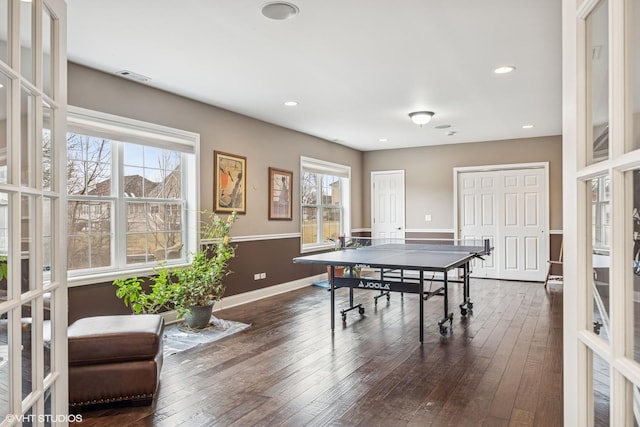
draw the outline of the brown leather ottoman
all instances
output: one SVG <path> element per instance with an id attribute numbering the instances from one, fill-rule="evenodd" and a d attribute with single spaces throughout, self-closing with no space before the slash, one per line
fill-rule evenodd
<path id="1" fill-rule="evenodd" d="M 164 321 L 160 315 L 116 315 L 90 317 L 77 320 L 68 329 L 69 371 L 69 404 L 73 407 L 128 400 L 135 404 L 148 405 L 152 403 L 158 385 L 163 359 L 163 339 Z"/>

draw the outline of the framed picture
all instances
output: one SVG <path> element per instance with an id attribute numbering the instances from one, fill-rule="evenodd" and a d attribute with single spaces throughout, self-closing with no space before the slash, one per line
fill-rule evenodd
<path id="1" fill-rule="evenodd" d="M 269 198 L 269 220 L 292 220 L 292 182 L 293 172 L 269 167 L 269 188 L 268 192 Z"/>
<path id="2" fill-rule="evenodd" d="M 220 213 L 230 213 L 234 211 L 238 213 L 246 213 L 246 157 L 231 154 L 217 151 L 214 151 L 214 211 Z"/>

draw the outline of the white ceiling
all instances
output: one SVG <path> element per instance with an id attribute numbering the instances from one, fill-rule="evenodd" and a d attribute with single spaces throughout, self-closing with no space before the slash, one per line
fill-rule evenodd
<path id="1" fill-rule="evenodd" d="M 260 13 L 267 0 L 68 0 L 68 60 L 110 73 L 129 70 L 152 78 L 147 85 L 365 151 L 370 150 L 556 135 L 561 133 L 561 1 L 553 0 L 291 0 L 300 10 L 298 17 L 285 21 L 269 20 Z M 411 123 L 407 113 L 418 110 L 435 111 L 433 121 L 421 128 Z M 504 65 L 516 65 L 516 72 L 504 75 L 493 74 L 494 68 Z M 298 107 L 284 107 L 285 100 L 298 100 Z M 534 124 L 534 129 L 522 129 L 525 124 Z M 449 129 L 435 129 L 440 125 L 451 125 Z"/>

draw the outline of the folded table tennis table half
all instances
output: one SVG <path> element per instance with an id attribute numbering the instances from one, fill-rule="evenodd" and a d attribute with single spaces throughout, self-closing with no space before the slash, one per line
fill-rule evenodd
<path id="1" fill-rule="evenodd" d="M 463 317 L 473 308 L 469 293 L 470 261 L 490 255 L 492 248 L 488 239 L 472 244 L 467 240 L 427 242 L 423 239 L 389 242 L 357 237 L 357 246 L 344 248 L 344 238 L 341 238 L 343 249 L 293 258 L 293 263 L 322 264 L 330 266 L 329 276 L 331 300 L 331 331 L 335 331 L 335 290 L 339 288 L 349 288 L 349 307 L 340 311 L 344 323 L 348 312 L 356 309 L 363 315 L 365 311 L 363 304 L 354 304 L 354 289 L 381 291 L 379 296 L 374 297 L 377 305 L 377 299 L 385 294 L 389 300 L 389 292 L 413 293 L 420 295 L 419 302 L 419 332 L 420 342 L 424 341 L 424 301 L 435 295 L 443 296 L 444 316 L 438 323 L 440 334 L 445 336 L 452 327 L 453 313 L 449 311 L 448 305 L 449 282 L 463 283 L 463 301 L 459 306 Z M 425 280 L 441 282 L 442 286 L 435 291 L 425 291 Z M 354 269 L 372 270 L 377 274 L 358 277 L 353 274 Z M 344 276 L 335 276 L 335 266 L 343 266 L 352 273 Z M 460 268 L 463 272 L 459 279 L 449 279 L 449 272 Z M 442 273 L 442 278 L 434 278 L 435 273 Z M 425 277 L 425 273 L 431 273 L 431 277 Z"/>

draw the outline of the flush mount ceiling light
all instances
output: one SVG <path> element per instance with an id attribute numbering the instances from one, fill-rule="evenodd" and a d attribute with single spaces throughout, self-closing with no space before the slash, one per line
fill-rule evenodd
<path id="1" fill-rule="evenodd" d="M 534 125 L 532 124 L 525 124 L 527 125 L 523 125 L 522 128 L 525 129 L 530 129 L 534 128 Z"/>
<path id="2" fill-rule="evenodd" d="M 294 17 L 299 13 L 299 9 L 296 5 L 286 2 L 271 2 L 263 6 L 262 11 L 263 16 L 275 20 L 285 20 L 290 19 Z"/>
<path id="3" fill-rule="evenodd" d="M 409 116 L 413 122 L 414 123 L 420 126 L 422 126 L 430 122 L 434 114 L 434 112 L 428 111 L 419 111 L 415 112 L 409 113 Z"/>
<path id="4" fill-rule="evenodd" d="M 298 102 L 294 100 L 288 100 L 290 101 L 285 101 L 283 104 L 288 107 L 293 107 L 298 105 Z"/>
<path id="5" fill-rule="evenodd" d="M 503 66 L 496 68 L 494 71 L 494 73 L 499 74 L 506 74 L 514 71 L 517 68 L 514 66 Z"/>

